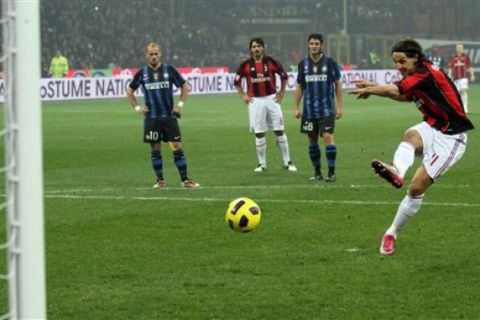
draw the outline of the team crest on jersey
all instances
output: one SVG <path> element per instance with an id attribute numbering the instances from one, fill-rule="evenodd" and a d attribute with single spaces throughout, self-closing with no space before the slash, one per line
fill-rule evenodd
<path id="1" fill-rule="evenodd" d="M 164 79 L 168 79 L 169 77 L 169 75 L 166 71 L 163 75 Z"/>
<path id="2" fill-rule="evenodd" d="M 322 66 L 322 73 L 326 73 L 327 71 L 327 66 L 323 65 L 325 66 Z"/>
<path id="3" fill-rule="evenodd" d="M 249 70 L 252 72 L 256 71 L 255 70 L 255 68 L 253 67 Z"/>

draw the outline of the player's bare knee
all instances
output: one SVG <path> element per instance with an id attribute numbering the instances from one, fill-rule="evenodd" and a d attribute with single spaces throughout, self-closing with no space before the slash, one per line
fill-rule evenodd
<path id="1" fill-rule="evenodd" d="M 169 142 L 170 149 L 173 151 L 174 151 L 178 150 L 182 148 L 182 146 L 180 142 Z"/>
<path id="2" fill-rule="evenodd" d="M 275 135 L 278 136 L 282 136 L 284 133 L 284 131 L 282 130 L 278 130 L 280 131 L 274 131 Z"/>

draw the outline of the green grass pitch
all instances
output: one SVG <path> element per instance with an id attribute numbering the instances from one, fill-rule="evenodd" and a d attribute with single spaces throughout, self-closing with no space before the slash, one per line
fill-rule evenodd
<path id="1" fill-rule="evenodd" d="M 292 158 L 300 171 L 291 173 L 282 169 L 280 157 L 272 132 L 268 134 L 268 170 L 260 174 L 253 172 L 256 162 L 254 139 L 247 129 L 247 109 L 237 95 L 190 96 L 180 121 L 190 176 L 202 184 L 198 190 L 183 190 L 168 146 L 163 149 L 165 175 L 168 185 L 166 190 L 152 190 L 154 175 L 149 162 L 149 147 L 142 142 L 142 123 L 125 99 L 43 103 L 45 220 L 48 315 L 50 319 L 320 319 L 476 319 L 480 314 L 478 299 L 480 266 L 479 242 L 480 210 L 479 129 L 470 132 L 467 151 L 463 159 L 430 189 L 420 212 L 400 235 L 395 256 L 384 258 L 378 252 L 381 236 L 391 222 L 406 189 L 396 190 L 374 175 L 369 167 L 373 157 L 389 161 L 405 130 L 420 121 L 420 114 L 413 105 L 373 97 L 366 101 L 345 95 L 344 117 L 338 121 L 335 136 L 338 149 L 337 183 L 313 182 L 308 179 L 313 173 L 308 157 L 306 137 L 299 133 L 299 122 L 292 117 L 292 92 L 286 94 L 283 105 Z M 229 201 L 240 196 L 253 198 L 262 208 L 262 221 L 257 230 L 247 234 L 236 234 L 227 227 L 223 217 Z M 480 88 L 477 84 L 470 89 L 471 120 L 480 128 Z M 1 280 L 0 313 L 7 309 L 6 283 Z M 326 163 L 322 144 L 322 161 Z M 0 226 L 4 237 L 4 220 Z"/>

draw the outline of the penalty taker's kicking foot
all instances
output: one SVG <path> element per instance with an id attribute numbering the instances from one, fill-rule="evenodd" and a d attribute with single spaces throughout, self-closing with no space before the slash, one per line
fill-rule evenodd
<path id="1" fill-rule="evenodd" d="M 397 188 L 401 188 L 403 186 L 404 180 L 399 174 L 398 171 L 395 166 L 384 163 L 378 160 L 373 160 L 372 163 L 372 167 L 376 174 Z"/>

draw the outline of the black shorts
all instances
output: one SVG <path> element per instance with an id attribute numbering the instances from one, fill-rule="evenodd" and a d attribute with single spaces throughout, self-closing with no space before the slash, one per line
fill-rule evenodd
<path id="1" fill-rule="evenodd" d="M 333 116 L 316 119 L 307 119 L 302 117 L 300 132 L 307 134 L 310 136 L 316 136 L 320 135 L 322 138 L 325 131 L 333 135 L 335 127 L 335 116 Z"/>
<path id="2" fill-rule="evenodd" d="M 157 143 L 162 141 L 167 142 L 181 142 L 181 134 L 177 118 L 156 118 L 152 119 L 144 119 L 144 143 Z"/>

